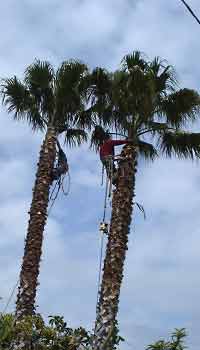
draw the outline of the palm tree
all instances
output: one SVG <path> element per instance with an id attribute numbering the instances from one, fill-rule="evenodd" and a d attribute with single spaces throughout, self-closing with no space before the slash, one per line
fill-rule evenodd
<path id="1" fill-rule="evenodd" d="M 176 89 L 178 87 L 173 68 L 158 58 L 149 63 L 139 52 L 135 52 L 131 55 L 125 56 L 122 62 L 121 69 L 110 76 L 112 87 L 110 91 L 110 103 L 112 107 L 112 118 L 117 131 L 125 135 L 131 142 L 123 147 L 121 154 L 123 158 L 118 163 L 118 177 L 116 187 L 113 192 L 112 205 L 112 211 L 103 271 L 99 301 L 94 334 L 93 349 L 102 350 L 111 344 L 113 331 L 118 310 L 120 291 L 123 275 L 124 262 L 128 245 L 128 239 L 134 202 L 135 190 L 135 179 L 138 160 L 142 157 L 153 160 L 163 153 L 169 157 L 174 155 L 180 158 L 192 158 L 200 156 L 200 134 L 187 132 L 181 129 L 188 122 L 194 121 L 200 111 L 200 98 L 197 92 L 187 89 Z M 102 138 L 104 131 L 99 126 L 94 133 L 92 141 L 97 143 L 98 134 Z"/>
<path id="2" fill-rule="evenodd" d="M 37 60 L 26 69 L 24 80 L 20 81 L 16 76 L 3 80 L 2 85 L 3 102 L 9 113 L 13 114 L 15 120 L 26 120 L 34 130 L 40 130 L 45 132 L 45 137 L 41 148 L 30 210 L 27 234 L 21 271 L 16 306 L 16 317 L 19 319 L 25 316 L 34 314 L 36 293 L 42 249 L 43 234 L 46 221 L 50 187 L 52 183 L 52 172 L 54 165 L 56 154 L 56 142 L 58 135 L 64 133 L 66 143 L 71 146 L 78 144 L 86 140 L 86 132 L 80 126 L 81 123 L 85 125 L 85 106 L 87 94 L 87 85 L 86 83 L 88 71 L 86 65 L 78 61 L 69 61 L 63 62 L 56 72 L 48 62 Z"/>

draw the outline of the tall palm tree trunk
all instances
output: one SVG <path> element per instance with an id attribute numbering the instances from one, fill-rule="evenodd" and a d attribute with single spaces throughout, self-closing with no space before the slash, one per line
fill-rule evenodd
<path id="1" fill-rule="evenodd" d="M 137 162 L 137 151 L 135 147 L 131 146 L 125 146 L 123 149 L 122 154 L 125 159 L 119 163 L 118 183 L 116 189 L 113 194 L 112 207 L 112 211 L 110 227 L 104 263 L 103 274 L 98 307 L 94 336 L 93 349 L 98 350 L 105 350 L 111 341 L 118 309 L 120 291 L 123 275 L 124 261 L 125 259 L 128 241 L 128 236 L 130 228 L 134 194 L 135 182 L 135 177 Z"/>
<path id="2" fill-rule="evenodd" d="M 43 234 L 45 225 L 46 224 L 48 203 L 49 199 L 49 192 L 52 181 L 51 178 L 52 171 L 54 164 L 56 152 L 56 142 L 55 138 L 56 134 L 54 128 L 48 127 L 46 135 L 43 144 L 41 148 L 38 166 L 31 205 L 29 214 L 30 216 L 28 227 L 23 259 L 20 276 L 20 284 L 18 290 L 16 305 L 16 317 L 18 320 L 27 315 L 33 315 L 35 310 L 34 304 L 35 304 L 36 291 L 38 283 L 38 279 L 40 263 L 42 251 Z"/>

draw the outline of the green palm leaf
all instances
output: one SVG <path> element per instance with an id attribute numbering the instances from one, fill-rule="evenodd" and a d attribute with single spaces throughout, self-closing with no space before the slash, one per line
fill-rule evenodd
<path id="1" fill-rule="evenodd" d="M 3 98 L 3 103 L 7 108 L 9 113 L 13 113 L 15 119 L 24 119 L 31 125 L 33 129 L 43 129 L 50 125 L 55 127 L 57 133 L 68 132 L 70 128 L 78 130 L 85 128 L 90 129 L 94 122 L 92 122 L 90 107 L 86 108 L 87 100 L 87 92 L 89 88 L 89 80 L 87 79 L 88 71 L 87 66 L 78 61 L 68 61 L 63 63 L 55 74 L 52 66 L 48 62 L 37 60 L 25 70 L 25 77 L 23 83 L 15 77 L 3 80 L 1 86 L 1 91 Z M 71 144 L 75 142 L 75 135 L 77 135 L 77 143 L 84 139 L 83 134 L 78 133 L 74 133 L 69 141 Z"/>
<path id="2" fill-rule="evenodd" d="M 14 114 L 14 119 L 21 120 L 25 120 L 31 125 L 34 130 L 39 128 L 40 129 L 44 129 L 46 124 L 46 120 L 41 115 L 38 109 L 34 98 L 24 84 L 15 76 L 12 78 L 3 80 L 2 85 L 3 104 L 7 107 L 8 112 Z"/>
<path id="3" fill-rule="evenodd" d="M 118 72 L 113 75 L 113 89 L 112 94 L 113 110 L 117 112 L 120 118 L 125 118 L 134 122 L 135 116 L 140 116 L 140 119 L 149 120 L 152 113 L 154 100 L 153 99 L 155 94 L 154 89 L 154 84 L 144 72 L 140 68 L 129 72 L 125 71 Z"/>
<path id="4" fill-rule="evenodd" d="M 156 94 L 162 94 L 166 95 L 168 91 L 169 92 L 174 92 L 174 91 L 177 86 L 177 81 L 176 74 L 174 69 L 170 64 L 169 66 L 166 60 L 163 60 L 159 58 L 159 57 L 155 57 L 152 62 L 149 63 L 148 68 L 148 72 L 150 76 L 151 79 L 154 80 Z"/>
<path id="5" fill-rule="evenodd" d="M 53 83 L 54 79 L 54 70 L 50 63 L 46 61 L 44 61 L 36 60 L 34 63 L 29 66 L 28 67 L 25 71 L 25 82 L 29 88 L 31 90 L 37 94 L 37 89 L 41 90 L 41 91 L 45 92 L 45 90 L 51 87 Z"/>
<path id="6" fill-rule="evenodd" d="M 179 156 L 177 157 L 181 158 L 189 158 L 194 159 L 194 157 L 200 157 L 200 133 L 196 133 L 176 132 L 165 132 L 160 138 L 160 148 L 163 153 L 170 157 L 173 155 Z"/>
<path id="7" fill-rule="evenodd" d="M 25 70 L 25 78 L 24 80 L 26 85 L 30 92 L 34 97 L 38 108 L 42 113 L 51 116 L 53 115 L 54 103 L 54 97 L 53 86 L 55 74 L 53 68 L 49 62 L 37 60 Z"/>
<path id="8" fill-rule="evenodd" d="M 97 125 L 101 123 L 108 126 L 112 124 L 112 106 L 111 102 L 112 84 L 112 74 L 109 73 L 104 69 L 96 67 L 90 75 L 90 80 L 89 99 L 89 103 L 91 107 L 93 119 Z"/>
<path id="9" fill-rule="evenodd" d="M 152 133 L 154 136 L 156 133 L 158 134 L 168 130 L 171 129 L 173 129 L 169 127 L 167 123 L 162 123 L 151 121 L 148 122 L 146 122 L 145 125 L 144 129 L 139 130 L 138 135 L 138 136 L 142 135 L 146 133 Z"/>
<path id="10" fill-rule="evenodd" d="M 64 133 L 65 141 L 66 144 L 71 147 L 76 146 L 80 146 L 81 143 L 87 141 L 87 133 L 83 130 L 79 129 L 75 129 L 71 128 Z"/>
<path id="11" fill-rule="evenodd" d="M 153 145 L 149 143 L 145 142 L 141 140 L 138 140 L 138 142 L 139 154 L 147 160 L 154 160 L 158 155 L 157 151 Z"/>
<path id="12" fill-rule="evenodd" d="M 121 65 L 123 70 L 127 70 L 129 71 L 138 69 L 144 71 L 146 70 L 147 66 L 147 62 L 145 58 L 144 54 L 138 51 L 135 51 L 131 54 L 127 55 L 126 54 L 122 60 Z"/>
<path id="13" fill-rule="evenodd" d="M 170 125 L 178 127 L 184 126 L 188 121 L 192 121 L 196 120 L 200 111 L 200 98 L 199 94 L 195 91 L 190 89 L 182 89 L 178 91 L 171 94 L 167 97 L 163 99 L 159 107 L 158 113 L 165 117 L 166 116 L 167 121 Z"/>
<path id="14" fill-rule="evenodd" d="M 80 82 L 84 80 L 84 78 L 87 73 L 87 67 L 82 63 L 78 61 L 68 61 L 63 63 L 56 73 L 55 86 L 56 108 L 56 115 L 55 119 L 60 123 L 67 118 L 67 119 L 72 121 L 77 111 L 84 111 L 85 108 L 84 103 L 84 91 L 83 86 Z"/>
<path id="15" fill-rule="evenodd" d="M 93 98 L 98 100 L 99 99 L 103 97 L 105 99 L 109 96 L 110 92 L 111 84 L 111 74 L 105 69 L 98 67 L 96 67 L 91 73 L 89 77 L 90 81 L 90 92 L 92 92 Z"/>
<path id="16" fill-rule="evenodd" d="M 8 112 L 10 113 L 14 111 L 15 112 L 15 116 L 16 118 L 21 116 L 25 113 L 28 108 L 30 101 L 30 96 L 29 91 L 28 91 L 20 80 L 19 81 L 15 75 L 13 78 L 8 79 L 4 79 L 2 82 L 2 87 L 3 101 L 4 105 L 8 108 Z"/>
<path id="17" fill-rule="evenodd" d="M 76 124 L 76 126 L 80 128 L 80 129 L 84 129 L 91 130 L 92 127 L 95 126 L 95 121 L 92 115 L 93 111 L 93 109 L 92 107 L 88 107 L 90 108 L 81 111 L 77 111 L 76 115 L 74 116 L 74 120 Z"/>

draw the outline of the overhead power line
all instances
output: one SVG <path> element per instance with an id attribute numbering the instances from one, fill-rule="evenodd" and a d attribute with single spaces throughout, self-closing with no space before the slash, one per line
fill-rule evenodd
<path id="1" fill-rule="evenodd" d="M 181 0 L 181 1 L 185 6 L 191 14 L 200 25 L 200 20 L 189 5 L 187 4 L 185 0 Z"/>

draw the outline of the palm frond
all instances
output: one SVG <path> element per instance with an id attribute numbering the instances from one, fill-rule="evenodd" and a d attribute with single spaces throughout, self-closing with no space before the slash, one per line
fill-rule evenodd
<path id="1" fill-rule="evenodd" d="M 158 77 L 160 74 L 160 72 L 165 66 L 166 61 L 161 59 L 161 58 L 157 56 L 150 62 L 149 63 L 148 67 L 154 74 L 154 76 Z"/>
<path id="2" fill-rule="evenodd" d="M 109 93 L 111 86 L 111 76 L 109 72 L 107 70 L 100 67 L 96 67 L 91 73 L 89 76 L 91 88 L 93 93 L 96 97 L 101 96 L 106 94 L 104 93 Z"/>
<path id="3" fill-rule="evenodd" d="M 147 120 L 151 116 L 153 108 L 154 85 L 147 75 L 141 69 L 137 69 L 129 72 L 120 71 L 122 72 L 113 75 L 113 83 L 112 100 L 114 105 L 113 110 L 118 112 L 118 115 L 124 116 L 124 118 L 128 117 L 129 120 L 131 115 L 133 121 L 136 115 L 140 115 L 140 119 Z"/>
<path id="4" fill-rule="evenodd" d="M 148 345 L 146 349 L 147 350 L 168 350 L 170 349 L 172 344 L 169 342 L 165 342 L 164 340 L 160 340 L 158 341 L 153 344 Z"/>
<path id="5" fill-rule="evenodd" d="M 48 117 L 44 116 L 45 115 L 41 116 L 41 114 L 35 104 L 31 104 L 33 105 L 30 105 L 29 110 L 26 112 L 27 120 L 30 126 L 32 127 L 33 131 L 35 131 L 39 129 L 42 131 L 45 129 L 48 124 Z"/>
<path id="6" fill-rule="evenodd" d="M 149 78 L 148 69 L 148 62 L 143 57 L 140 52 L 137 51 L 130 55 L 125 56 L 122 62 L 122 67 L 120 81 L 119 79 L 115 79 L 117 83 L 115 89 L 115 97 L 114 102 L 118 109 L 125 115 L 129 115 L 129 119 L 132 114 L 133 120 L 135 115 L 140 115 L 141 118 L 147 120 L 151 116 L 154 107 L 155 85 L 153 80 Z M 116 76 L 114 74 L 114 79 Z"/>
<path id="7" fill-rule="evenodd" d="M 138 132 L 138 136 L 148 133 L 155 135 L 156 133 L 159 134 L 171 129 L 167 123 L 162 123 L 151 121 L 146 121 L 148 122 L 144 123 L 144 128 L 139 130 Z"/>
<path id="8" fill-rule="evenodd" d="M 24 80 L 25 84 L 29 90 L 31 95 L 34 97 L 37 108 L 43 116 L 49 119 L 52 118 L 54 107 L 54 97 L 53 88 L 55 73 L 54 75 L 54 70 L 50 63 L 46 61 L 35 60 L 35 62 L 26 68 L 25 72 L 25 76 Z"/>
<path id="9" fill-rule="evenodd" d="M 153 145 L 149 143 L 145 142 L 141 140 L 138 140 L 139 155 L 146 159 L 147 160 L 154 160 L 158 155 L 157 151 Z"/>
<path id="10" fill-rule="evenodd" d="M 94 108 L 90 107 L 84 110 L 78 111 L 74 117 L 74 120 L 77 127 L 83 129 L 91 130 L 92 126 L 96 125 L 95 124 L 93 113 L 93 109 Z"/>
<path id="11" fill-rule="evenodd" d="M 168 124 L 174 126 L 179 127 L 183 126 L 188 122 L 192 122 L 196 120 L 200 111 L 200 98 L 199 94 L 195 91 L 190 89 L 182 89 L 171 94 L 166 98 L 162 100 L 161 105 L 160 103 L 158 114 L 160 113 L 161 115 L 166 117 Z"/>
<path id="12" fill-rule="evenodd" d="M 49 62 L 45 61 L 35 60 L 34 64 L 29 65 L 25 71 L 25 78 L 24 80 L 29 89 L 37 92 L 37 89 L 41 89 L 39 90 L 44 91 L 49 88 L 50 88 L 53 82 L 54 78 L 54 70 L 52 66 Z"/>
<path id="13" fill-rule="evenodd" d="M 64 134 L 65 138 L 65 142 L 68 146 L 72 147 L 76 146 L 80 146 L 82 143 L 87 141 L 87 134 L 84 130 L 80 129 L 75 129 L 69 128 L 71 129 L 66 130 Z"/>
<path id="14" fill-rule="evenodd" d="M 115 110 L 126 110 L 127 104 L 127 100 L 126 102 L 127 96 L 127 89 L 129 86 L 129 74 L 126 72 L 117 70 L 117 71 L 114 72 L 112 82 L 112 101 L 115 107 Z"/>
<path id="15" fill-rule="evenodd" d="M 138 51 L 135 51 L 131 54 L 125 55 L 121 63 L 122 69 L 126 71 L 126 70 L 130 71 L 132 70 L 139 69 L 143 71 L 145 71 L 147 67 L 147 63 L 146 58 L 145 58 L 143 53 Z"/>
<path id="16" fill-rule="evenodd" d="M 97 67 L 91 72 L 90 77 L 90 81 L 89 98 L 88 102 L 91 107 L 92 111 L 92 116 L 94 117 L 95 123 L 102 123 L 103 125 L 107 125 L 107 126 L 112 123 L 111 116 L 110 111 L 111 113 L 111 104 L 112 82 L 112 76 L 107 70 Z"/>
<path id="17" fill-rule="evenodd" d="M 46 120 L 42 117 L 35 103 L 35 99 L 31 95 L 29 91 L 23 83 L 14 76 L 13 78 L 5 79 L 2 82 L 1 86 L 2 90 L 1 91 L 3 98 L 3 103 L 7 108 L 8 112 L 14 114 L 14 119 L 21 120 L 26 120 L 32 126 L 33 130 L 38 129 L 44 129 L 46 124 Z"/>
<path id="18" fill-rule="evenodd" d="M 85 64 L 78 61 L 67 61 L 62 64 L 55 74 L 53 68 L 48 62 L 37 60 L 25 70 L 24 84 L 15 77 L 2 81 L 2 88 L 3 102 L 7 107 L 9 112 L 13 112 L 16 119 L 26 119 L 32 125 L 33 129 L 38 128 L 43 128 L 47 125 L 53 125 L 59 133 L 71 129 L 83 129 L 83 126 L 91 129 L 90 109 L 87 103 L 87 89 L 89 89 L 89 83 L 87 78 L 85 81 L 86 75 L 88 79 L 88 70 Z"/>
<path id="19" fill-rule="evenodd" d="M 73 60 L 69 60 L 71 61 L 67 61 L 63 62 L 59 69 L 57 70 L 56 75 L 56 80 L 58 87 L 65 90 L 65 92 L 70 92 L 74 91 L 79 87 L 80 81 L 87 74 L 88 70 L 87 66 L 83 63 L 79 61 Z"/>
<path id="20" fill-rule="evenodd" d="M 27 109 L 27 107 L 29 99 L 29 92 L 24 85 L 20 80 L 19 81 L 15 75 L 13 78 L 4 79 L 2 82 L 1 87 L 1 91 L 3 98 L 3 104 L 8 108 L 8 112 L 15 112 L 16 118 L 18 113 L 20 115 L 23 114 Z"/>
<path id="21" fill-rule="evenodd" d="M 82 82 L 84 78 L 87 73 L 87 66 L 79 61 L 74 61 L 70 60 L 72 61 L 67 61 L 62 63 L 61 67 L 57 70 L 55 84 L 55 89 L 56 111 L 56 120 L 69 119 L 73 119 L 75 113 L 84 110 L 84 99 L 85 94 L 83 90 Z"/>
<path id="22" fill-rule="evenodd" d="M 173 343 L 174 342 L 179 343 L 179 345 L 183 345 L 183 340 L 185 340 L 185 338 L 187 335 L 186 329 L 185 328 L 177 329 L 176 327 L 174 333 L 173 331 L 171 338 Z"/>
<path id="23" fill-rule="evenodd" d="M 180 132 L 165 132 L 162 136 L 161 135 L 159 140 L 160 144 L 160 148 L 161 152 L 165 154 L 169 157 L 175 155 L 180 158 L 188 158 L 193 159 L 196 157 L 200 158 L 200 133 L 192 133 L 182 132 L 178 131 Z"/>
<path id="24" fill-rule="evenodd" d="M 174 92 L 175 88 L 176 88 L 178 83 L 177 82 L 176 74 L 174 68 L 170 65 L 168 65 L 167 61 L 162 59 L 158 57 L 155 57 L 153 61 L 149 63 L 148 67 L 148 71 L 150 75 L 151 79 L 153 79 L 154 80 L 156 93 L 163 94 L 161 93 L 165 94 L 169 91 L 170 92 Z"/>

